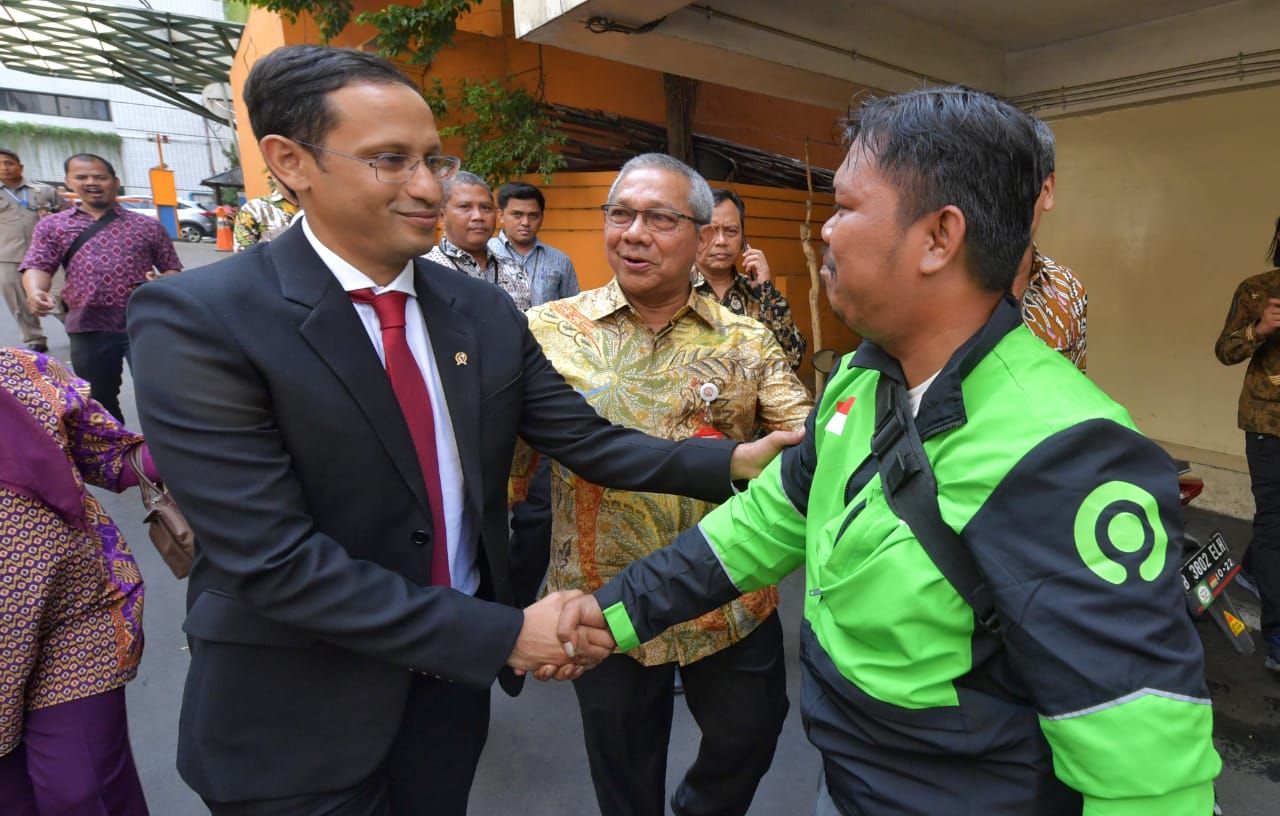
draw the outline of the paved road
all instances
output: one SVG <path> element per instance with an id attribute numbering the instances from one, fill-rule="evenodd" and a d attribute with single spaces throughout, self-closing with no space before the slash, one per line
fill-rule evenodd
<path id="1" fill-rule="evenodd" d="M 530 683 L 521 697 L 513 700 L 496 689 L 489 741 L 477 776 L 470 812 L 476 816 L 513 812 L 542 816 L 596 812 L 571 688 L 561 685 Z M 188 659 L 180 627 L 183 616 L 185 583 L 174 580 L 149 544 L 141 520 L 141 507 L 134 490 L 120 496 L 98 491 L 106 509 L 132 543 L 147 584 L 145 625 L 146 649 L 138 679 L 128 687 L 131 735 L 145 790 L 154 816 L 186 816 L 208 812 L 178 778 L 174 765 L 179 702 Z M 1280 683 L 1263 671 L 1261 654 L 1242 659 L 1231 653 L 1215 630 L 1201 626 L 1208 653 L 1208 678 L 1215 702 L 1217 742 L 1227 767 L 1218 784 L 1220 800 L 1229 816 L 1271 816 L 1280 800 Z M 818 770 L 816 753 L 803 737 L 798 710 L 799 689 L 797 635 L 803 585 L 797 573 L 781 585 L 788 668 L 788 692 L 792 705 L 773 766 L 763 781 L 750 816 L 807 816 L 811 811 Z M 677 704 L 669 762 L 668 792 L 691 761 L 696 745 L 697 729 L 684 706 Z M 1248 526 L 1236 520 L 1190 510 L 1187 524 L 1198 535 L 1220 528 L 1238 550 L 1248 539 Z M 209 242 L 200 245 L 176 244 L 180 256 L 189 269 L 223 258 Z M 45 320 L 54 356 L 68 358 L 67 339 L 55 322 Z M 0 345 L 19 341 L 11 317 L 0 309 Z M 131 383 L 127 379 L 122 404 L 131 424 L 137 425 Z"/>

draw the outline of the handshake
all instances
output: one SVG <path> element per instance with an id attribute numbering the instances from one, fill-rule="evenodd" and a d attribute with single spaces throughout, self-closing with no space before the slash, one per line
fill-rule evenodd
<path id="1" fill-rule="evenodd" d="M 523 610 L 524 622 L 508 663 L 519 676 L 531 671 L 538 680 L 574 680 L 613 653 L 616 643 L 594 596 L 574 590 L 552 593 Z"/>

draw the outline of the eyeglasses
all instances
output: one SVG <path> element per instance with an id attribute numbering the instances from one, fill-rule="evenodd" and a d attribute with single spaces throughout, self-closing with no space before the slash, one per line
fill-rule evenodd
<path id="1" fill-rule="evenodd" d="M 673 210 L 659 208 L 637 209 L 619 204 L 605 204 L 600 207 L 607 225 L 624 230 L 631 226 L 637 215 L 641 215 L 643 224 L 648 229 L 658 232 L 668 232 L 677 228 L 681 219 L 688 220 L 696 224 L 700 223 L 696 218 Z"/>
<path id="2" fill-rule="evenodd" d="M 407 183 L 413 176 L 419 166 L 425 164 L 431 175 L 440 180 L 446 180 L 454 176 L 460 168 L 461 160 L 456 156 L 434 154 L 419 158 L 409 155 L 388 153 L 378 155 L 372 158 L 365 158 L 295 139 L 298 144 L 351 159 L 373 168 L 377 181 L 385 183 Z"/>
<path id="3" fill-rule="evenodd" d="M 725 240 L 733 240 L 740 237 L 742 233 L 741 228 L 736 226 L 725 226 L 712 224 L 713 234 L 722 235 Z"/>

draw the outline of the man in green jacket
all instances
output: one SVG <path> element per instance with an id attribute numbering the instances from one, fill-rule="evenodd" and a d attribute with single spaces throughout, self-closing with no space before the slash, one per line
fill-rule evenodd
<path id="1" fill-rule="evenodd" d="M 807 587 L 801 649 L 805 725 L 825 764 L 817 814 L 1060 814 L 1206 816 L 1213 810 L 1212 780 L 1219 772 L 1200 640 L 1184 608 L 1178 565 L 1182 542 L 1175 469 L 1165 453 L 1135 430 L 1126 412 L 1023 326 L 1017 304 L 1006 294 L 1026 246 L 1039 184 L 1033 123 L 1024 113 L 979 91 L 948 86 L 869 101 L 849 119 L 850 152 L 835 178 L 836 212 L 822 228 L 830 259 L 825 284 L 833 310 L 866 341 L 837 367 L 800 445 L 785 452 L 747 490 L 708 515 L 699 525 L 564 611 L 560 635 L 572 653 L 576 622 L 605 627 L 623 650 L 736 595 L 774 582 L 803 565 Z M 959 534 L 984 585 L 956 588 L 934 560 L 942 534 L 928 534 L 919 511 L 895 513 L 903 483 L 935 476 L 941 524 Z M 929 469 L 885 452 L 884 394 L 900 393 L 902 425 L 914 419 Z M 979 614 L 987 597 L 995 615 Z"/>

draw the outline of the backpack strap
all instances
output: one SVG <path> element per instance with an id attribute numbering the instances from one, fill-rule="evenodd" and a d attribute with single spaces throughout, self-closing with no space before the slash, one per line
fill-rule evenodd
<path id="1" fill-rule="evenodd" d="M 890 374 L 881 371 L 876 392 L 876 423 L 871 445 L 873 454 L 877 458 L 883 491 L 890 509 L 907 524 L 936 567 L 974 611 L 981 627 L 999 639 L 1002 635 L 1001 624 L 995 610 L 994 598 L 971 551 L 959 534 L 942 519 L 938 502 L 937 483 L 911 414 L 909 398 L 905 386 Z"/>
<path id="2" fill-rule="evenodd" d="M 117 211 L 113 207 L 97 219 L 94 223 L 77 236 L 64 255 L 61 262 L 63 269 L 67 270 L 74 255 L 90 240 L 100 231 L 117 218 Z"/>

